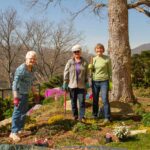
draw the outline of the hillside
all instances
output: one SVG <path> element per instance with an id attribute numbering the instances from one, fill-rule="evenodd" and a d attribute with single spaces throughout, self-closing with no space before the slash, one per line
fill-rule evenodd
<path id="1" fill-rule="evenodd" d="M 30 111 L 30 115 L 27 118 L 25 128 L 25 133 L 20 135 L 22 140 L 15 146 L 21 146 L 25 148 L 24 146 L 29 149 L 36 150 L 46 148 L 54 150 L 54 149 L 67 150 L 73 150 L 77 149 L 80 150 L 91 149 L 104 149 L 108 150 L 114 149 L 113 147 L 129 148 L 134 149 L 137 147 L 145 149 L 144 145 L 145 146 L 150 147 L 149 138 L 150 138 L 150 134 L 144 134 L 137 136 L 128 138 L 128 142 L 119 142 L 117 137 L 113 133 L 115 127 L 119 127 L 123 121 L 125 125 L 130 127 L 130 130 L 140 129 L 142 124 L 139 119 L 141 119 L 136 115 L 134 115 L 134 108 L 129 105 L 122 102 L 114 101 L 115 102 L 110 102 L 113 121 L 109 124 L 103 127 L 102 123 L 103 119 L 95 119 L 97 120 L 91 118 L 91 106 L 92 100 L 86 100 L 86 119 L 84 122 L 76 121 L 72 119 L 72 115 L 70 109 L 67 110 L 65 114 L 63 107 L 63 99 L 56 100 L 52 99 L 45 99 L 44 104 L 38 109 L 34 111 Z M 10 131 L 10 124 L 0 127 L 0 150 L 2 146 L 13 146 L 14 142 L 8 138 Z M 109 145 L 106 141 L 105 136 L 108 132 L 111 136 L 113 141 Z M 145 103 L 144 99 L 142 103 Z M 146 130 L 144 127 L 142 129 Z M 21 149 L 20 147 L 17 149 Z M 147 105 L 147 99 L 146 102 Z"/>
<path id="2" fill-rule="evenodd" d="M 139 46 L 131 50 L 131 54 L 133 55 L 134 54 L 139 54 L 143 51 L 148 50 L 150 50 L 150 43 L 146 43 L 146 44 L 139 45 Z"/>

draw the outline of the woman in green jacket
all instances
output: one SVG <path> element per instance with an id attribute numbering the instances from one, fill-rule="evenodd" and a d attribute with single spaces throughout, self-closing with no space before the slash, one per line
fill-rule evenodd
<path id="1" fill-rule="evenodd" d="M 95 48 L 96 55 L 93 59 L 93 64 L 92 79 L 92 83 L 93 101 L 93 117 L 96 118 L 98 117 L 99 105 L 99 94 L 101 90 L 101 95 L 103 103 L 104 113 L 104 119 L 105 117 L 104 123 L 105 123 L 109 122 L 111 118 L 110 107 L 109 101 L 108 99 L 109 85 L 109 81 L 111 72 L 110 61 L 109 57 L 103 54 L 105 49 L 104 50 L 104 46 L 102 44 L 98 43 Z"/>

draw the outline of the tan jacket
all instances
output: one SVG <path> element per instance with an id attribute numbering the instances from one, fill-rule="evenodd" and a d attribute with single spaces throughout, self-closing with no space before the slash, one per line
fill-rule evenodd
<path id="1" fill-rule="evenodd" d="M 86 88 L 86 84 L 88 81 L 88 65 L 87 61 L 83 58 L 81 58 L 80 72 L 78 78 L 78 84 L 77 81 L 76 70 L 75 66 L 75 62 L 73 58 L 69 60 L 68 61 L 65 67 L 64 72 L 64 83 L 68 83 L 68 87 L 71 88 Z"/>

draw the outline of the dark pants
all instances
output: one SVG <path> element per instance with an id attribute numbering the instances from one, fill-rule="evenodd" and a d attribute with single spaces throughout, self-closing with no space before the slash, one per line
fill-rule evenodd
<path id="1" fill-rule="evenodd" d="M 84 117 L 85 113 L 85 89 L 73 88 L 68 90 L 70 91 L 70 94 L 72 108 L 72 112 L 74 117 L 78 117 L 78 111 L 77 102 L 77 98 L 79 101 L 79 119 L 82 119 Z"/>
<path id="2" fill-rule="evenodd" d="M 23 94 L 18 98 L 20 98 L 20 102 L 18 107 L 14 106 L 14 109 L 12 117 L 12 126 L 11 131 L 12 133 L 16 133 L 21 130 L 24 126 L 25 121 L 26 113 L 28 109 L 28 102 L 27 104 L 28 100 L 28 96 L 27 94 Z"/>
<path id="3" fill-rule="evenodd" d="M 101 95 L 104 108 L 104 115 L 105 119 L 110 119 L 110 105 L 108 99 L 109 83 L 109 81 L 107 80 L 105 81 L 92 81 L 92 85 L 93 99 L 93 116 L 96 117 L 98 116 L 99 106 L 99 94 L 101 90 Z"/>

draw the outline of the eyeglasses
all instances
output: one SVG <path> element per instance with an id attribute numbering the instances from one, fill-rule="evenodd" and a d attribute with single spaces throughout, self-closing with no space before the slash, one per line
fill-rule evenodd
<path id="1" fill-rule="evenodd" d="M 75 51 L 72 53 L 80 53 L 80 51 Z"/>

